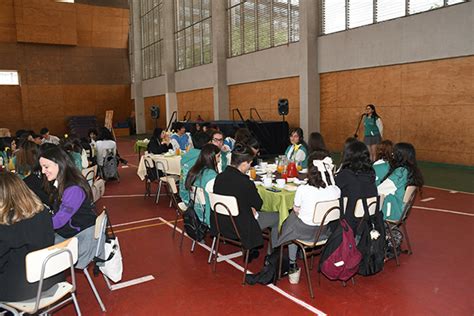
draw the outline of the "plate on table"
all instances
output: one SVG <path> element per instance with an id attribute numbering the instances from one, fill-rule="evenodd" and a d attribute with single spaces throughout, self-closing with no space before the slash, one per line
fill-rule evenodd
<path id="1" fill-rule="evenodd" d="M 263 182 L 261 181 L 254 181 L 254 183 L 256 186 L 259 185 L 263 185 Z"/>
<path id="2" fill-rule="evenodd" d="M 266 174 L 266 171 L 264 170 L 257 170 L 256 168 L 256 173 L 257 175 L 261 175 Z"/>
<path id="3" fill-rule="evenodd" d="M 297 190 L 297 187 L 293 185 L 290 185 L 286 184 L 284 188 L 285 190 L 290 191 L 292 192 Z"/>

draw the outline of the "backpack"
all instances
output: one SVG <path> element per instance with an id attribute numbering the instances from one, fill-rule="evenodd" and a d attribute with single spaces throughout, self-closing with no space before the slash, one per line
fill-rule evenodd
<path id="1" fill-rule="evenodd" d="M 262 269 L 259 273 L 255 274 L 247 274 L 245 278 L 247 284 L 252 285 L 257 283 L 265 285 L 273 283 L 276 278 L 278 278 L 278 274 L 280 251 L 281 247 L 277 247 L 266 259 L 264 265 Z M 289 270 L 289 258 L 287 253 L 284 253 L 282 259 L 282 268 L 281 275 L 283 276 L 288 274 Z"/>
<path id="2" fill-rule="evenodd" d="M 345 219 L 341 218 L 336 228 L 329 237 L 325 247 L 322 251 L 318 270 L 331 280 L 339 280 L 346 281 L 356 274 L 358 272 L 361 259 L 361 254 L 357 248 L 356 245 L 353 232 L 350 226 Z"/>
<path id="3" fill-rule="evenodd" d="M 97 178 L 93 183 L 91 187 L 93 197 L 93 201 L 94 203 L 98 200 L 104 195 L 105 191 L 105 182 L 103 179 Z"/>
<path id="4" fill-rule="evenodd" d="M 183 214 L 184 229 L 188 236 L 194 240 L 199 242 L 204 239 L 206 234 L 209 229 L 209 227 L 199 219 L 194 208 L 194 198 L 190 199 L 188 208 Z"/>
<path id="5" fill-rule="evenodd" d="M 362 253 L 362 259 L 359 266 L 359 274 L 366 276 L 372 275 L 382 271 L 384 266 L 386 242 L 384 224 L 382 211 L 380 209 L 380 198 L 377 197 L 376 211 L 374 215 L 369 216 L 369 213 L 366 199 L 362 200 L 364 208 L 364 217 L 361 222 L 361 227 L 359 228 L 360 238 L 357 248 Z"/>
<path id="6" fill-rule="evenodd" d="M 387 223 L 385 226 L 386 239 L 386 243 L 385 256 L 387 260 L 395 258 L 395 250 L 397 254 L 398 257 L 401 253 L 401 244 L 403 240 L 403 235 L 401 231 L 400 231 L 398 227 L 392 227 L 391 230 L 393 237 L 394 241 L 392 246 L 392 241 L 388 238 L 390 233 L 389 232 L 390 227 Z"/>
<path id="7" fill-rule="evenodd" d="M 112 150 L 107 150 L 107 152 L 104 158 L 103 165 L 101 169 L 101 175 L 104 180 L 117 179 L 119 179 L 118 168 L 118 163 L 117 159 Z"/>

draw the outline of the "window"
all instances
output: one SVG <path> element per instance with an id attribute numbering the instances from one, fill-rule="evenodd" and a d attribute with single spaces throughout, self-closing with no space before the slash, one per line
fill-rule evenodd
<path id="1" fill-rule="evenodd" d="M 141 42 L 142 54 L 142 79 L 145 80 L 157 77 L 162 75 L 162 70 L 161 59 L 163 48 L 163 24 L 162 19 L 163 5 L 162 0 L 140 0 L 140 14 L 141 34 L 142 44 Z"/>
<path id="2" fill-rule="evenodd" d="M 211 30 L 212 26 L 211 13 L 211 0 L 175 0 L 175 19 L 176 23 L 175 28 L 176 64 L 176 69 L 181 70 L 212 62 L 212 34 Z"/>
<path id="3" fill-rule="evenodd" d="M 0 70 L 0 85 L 19 85 L 19 79 L 18 72 L 16 71 Z"/>
<path id="4" fill-rule="evenodd" d="M 465 2 L 468 0 L 322 0 L 322 34 L 328 34 L 378 22 L 384 21 L 408 15 L 435 9 L 459 3 Z"/>
<path id="5" fill-rule="evenodd" d="M 299 0 L 228 0 L 227 12 L 228 28 L 228 53 L 229 57 L 236 56 L 268 48 L 299 41 Z"/>

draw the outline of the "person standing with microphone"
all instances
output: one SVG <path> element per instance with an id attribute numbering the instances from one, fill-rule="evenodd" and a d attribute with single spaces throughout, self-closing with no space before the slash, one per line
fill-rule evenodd
<path id="1" fill-rule="evenodd" d="M 377 113 L 374 105 L 369 103 L 366 107 L 366 112 L 363 116 L 364 130 L 364 142 L 367 146 L 369 150 L 371 160 L 375 162 L 376 156 L 376 145 L 380 143 L 382 139 L 383 131 L 383 126 L 382 121 L 380 117 Z"/>

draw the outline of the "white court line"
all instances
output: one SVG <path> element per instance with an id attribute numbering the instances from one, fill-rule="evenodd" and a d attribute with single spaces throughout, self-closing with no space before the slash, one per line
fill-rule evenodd
<path id="1" fill-rule="evenodd" d="M 112 225 L 113 228 L 118 227 L 125 226 L 133 224 L 141 223 L 151 221 L 158 220 L 161 218 L 159 217 L 153 217 L 155 218 L 150 218 L 141 220 L 133 221 L 125 223 L 123 223 Z"/>
<path id="2" fill-rule="evenodd" d="M 449 213 L 454 214 L 467 216 L 474 217 L 474 214 L 461 212 L 457 211 L 448 210 L 442 209 L 432 208 L 417 206 L 413 206 L 413 208 L 418 208 L 418 209 L 434 211 L 446 213 Z"/>
<path id="3" fill-rule="evenodd" d="M 326 314 L 320 310 L 313 306 L 295 297 L 272 284 L 268 284 L 270 285 L 265 285 L 285 297 L 313 313 L 317 315 L 325 316 Z M 228 259 L 224 261 L 233 266 L 237 269 L 243 272 L 244 268 L 232 260 Z M 174 225 L 160 217 L 159 219 L 169 227 L 174 227 Z M 195 243 L 210 252 L 211 250 L 209 246 L 199 243 Z M 181 233 L 182 231 L 179 227 L 175 228 Z M 249 270 L 247 270 L 248 273 L 253 273 Z M 187 239 L 189 237 L 186 235 Z"/>
<path id="4" fill-rule="evenodd" d="M 436 199 L 432 197 L 429 197 L 421 200 L 419 201 L 421 202 L 426 202 L 431 201 Z"/>
<path id="5" fill-rule="evenodd" d="M 127 195 L 105 195 L 100 198 L 121 198 L 138 197 L 144 197 L 144 194 L 131 194 Z"/>
<path id="6" fill-rule="evenodd" d="M 116 284 L 111 285 L 111 289 L 112 291 L 135 285 L 153 280 L 155 279 L 153 275 L 148 275 L 146 276 L 145 276 L 134 279 Z"/>
<path id="7" fill-rule="evenodd" d="M 462 191 L 453 191 L 452 189 L 448 189 L 432 186 L 424 185 L 424 187 L 435 189 L 441 190 L 443 191 L 447 191 L 451 193 L 461 193 L 470 195 L 474 195 L 474 193 Z"/>

